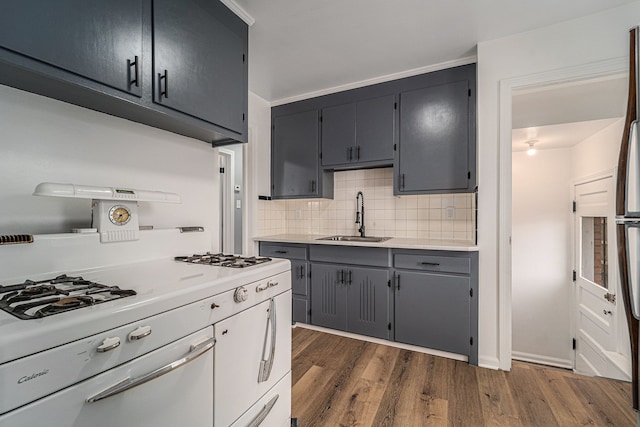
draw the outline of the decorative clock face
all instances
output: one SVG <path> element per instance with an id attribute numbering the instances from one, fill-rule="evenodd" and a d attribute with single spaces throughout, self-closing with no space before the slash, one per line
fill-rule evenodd
<path id="1" fill-rule="evenodd" d="M 126 207 L 121 205 L 117 205 L 112 207 L 109 211 L 109 220 L 115 225 L 121 226 L 126 224 L 130 221 L 131 217 L 131 211 Z"/>

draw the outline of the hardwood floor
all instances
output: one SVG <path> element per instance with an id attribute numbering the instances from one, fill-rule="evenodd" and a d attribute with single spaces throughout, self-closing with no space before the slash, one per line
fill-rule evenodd
<path id="1" fill-rule="evenodd" d="M 324 426 L 536 426 L 636 426 L 636 415 L 631 406 L 631 384 L 624 382 L 576 375 L 568 371 L 515 362 L 511 372 L 498 371 L 470 366 L 467 363 L 296 327 L 293 331 L 293 377 L 292 416 L 298 418 L 299 427 Z"/>

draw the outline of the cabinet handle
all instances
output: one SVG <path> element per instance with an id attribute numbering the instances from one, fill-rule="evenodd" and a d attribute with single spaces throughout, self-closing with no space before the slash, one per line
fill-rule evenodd
<path id="1" fill-rule="evenodd" d="M 353 271 L 349 270 L 348 277 L 348 284 L 351 285 L 352 283 L 352 272 Z"/>
<path id="2" fill-rule="evenodd" d="M 399 290 L 400 290 L 400 274 L 397 274 L 396 277 L 396 289 Z"/>
<path id="3" fill-rule="evenodd" d="M 351 161 L 352 159 L 352 147 L 348 147 L 347 149 L 347 153 L 348 161 Z"/>
<path id="4" fill-rule="evenodd" d="M 356 149 L 356 159 L 359 160 L 360 158 L 360 146 L 357 146 Z"/>
<path id="5" fill-rule="evenodd" d="M 427 262 L 421 262 L 422 265 L 429 266 L 437 266 L 441 265 L 439 263 Z"/>
<path id="6" fill-rule="evenodd" d="M 401 180 L 400 186 L 403 190 L 405 186 L 405 174 L 401 174 L 400 179 L 401 177 L 400 182 Z"/>
<path id="7" fill-rule="evenodd" d="M 316 189 L 316 182 L 317 181 L 313 180 L 311 182 L 311 193 L 315 193 Z"/>
<path id="8" fill-rule="evenodd" d="M 338 279 L 338 283 L 343 284 L 344 284 L 344 270 L 340 270 L 339 278 Z"/>
<path id="9" fill-rule="evenodd" d="M 164 73 L 165 74 L 158 73 L 159 89 L 160 93 L 159 94 L 161 99 L 163 96 L 168 99 L 168 72 L 165 68 Z"/>
<path id="10" fill-rule="evenodd" d="M 300 268 L 300 279 L 304 279 L 305 277 L 305 269 L 303 265 L 301 265 Z"/>
<path id="11" fill-rule="evenodd" d="M 134 67 L 133 74 L 133 80 L 132 78 L 129 82 L 130 86 L 136 85 L 134 86 L 139 87 L 139 65 L 138 56 L 134 56 L 134 60 L 132 61 L 128 59 L 127 60 L 127 64 L 130 74 L 132 65 Z"/>
<path id="12" fill-rule="evenodd" d="M 285 254 L 289 251 L 277 250 L 276 250 L 275 253 L 281 254 Z"/>

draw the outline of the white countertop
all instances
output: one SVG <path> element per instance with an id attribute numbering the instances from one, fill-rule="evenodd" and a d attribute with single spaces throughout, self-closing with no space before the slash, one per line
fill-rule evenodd
<path id="1" fill-rule="evenodd" d="M 392 249 L 444 250 L 449 251 L 471 252 L 478 251 L 478 247 L 470 241 L 458 240 L 437 240 L 410 238 L 392 238 L 383 242 L 355 242 L 322 240 L 318 240 L 319 238 L 328 237 L 328 235 L 277 234 L 265 236 L 255 237 L 253 241 L 292 243 L 348 246 L 371 247 L 376 247 Z"/>

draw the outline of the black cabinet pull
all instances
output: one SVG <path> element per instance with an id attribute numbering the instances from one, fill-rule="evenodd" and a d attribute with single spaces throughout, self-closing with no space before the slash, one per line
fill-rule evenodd
<path id="1" fill-rule="evenodd" d="M 356 159 L 359 160 L 360 158 L 360 146 L 357 146 L 356 149 Z"/>
<path id="2" fill-rule="evenodd" d="M 340 270 L 339 280 L 338 283 L 344 284 L 344 270 Z"/>
<path id="3" fill-rule="evenodd" d="M 277 250 L 276 250 L 275 253 L 281 254 L 285 254 L 289 251 Z"/>
<path id="4" fill-rule="evenodd" d="M 352 272 L 353 271 L 349 270 L 348 275 L 348 284 L 351 285 L 352 283 Z"/>
<path id="5" fill-rule="evenodd" d="M 168 72 L 165 68 L 164 73 L 165 74 L 158 73 L 159 89 L 160 100 L 163 96 L 168 99 Z"/>
<path id="6" fill-rule="evenodd" d="M 396 289 L 399 290 L 400 288 L 400 274 L 397 274 L 396 277 Z"/>
<path id="7" fill-rule="evenodd" d="M 316 191 L 316 182 L 317 181 L 313 180 L 311 182 L 311 193 L 315 193 Z"/>
<path id="8" fill-rule="evenodd" d="M 351 161 L 352 159 L 352 153 L 353 149 L 352 147 L 348 147 L 347 151 L 348 155 L 348 161 Z"/>
<path id="9" fill-rule="evenodd" d="M 441 265 L 439 263 L 427 262 L 421 262 L 422 265 L 429 266 L 437 266 Z"/>
<path id="10" fill-rule="evenodd" d="M 127 64 L 129 71 L 130 74 L 131 72 L 131 67 L 133 66 L 134 68 L 133 73 L 133 77 L 129 82 L 130 86 L 140 87 L 139 86 L 139 63 L 138 56 L 135 56 L 133 61 L 129 60 L 128 58 L 127 63 Z"/>
<path id="11" fill-rule="evenodd" d="M 304 279 L 305 277 L 305 269 L 303 265 L 301 265 L 300 268 L 300 279 Z"/>
<path id="12" fill-rule="evenodd" d="M 400 188 L 403 189 L 404 189 L 405 185 L 405 174 L 401 174 L 400 177 Z"/>

